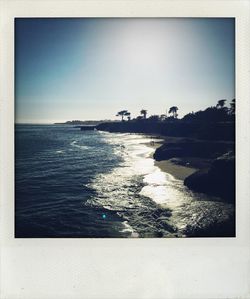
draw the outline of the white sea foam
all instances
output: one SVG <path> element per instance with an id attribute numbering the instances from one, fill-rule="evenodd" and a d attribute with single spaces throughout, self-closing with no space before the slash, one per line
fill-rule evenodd
<path id="1" fill-rule="evenodd" d="M 104 132 L 105 140 L 108 143 L 114 145 L 114 152 L 118 157 L 122 157 L 123 160 L 119 166 L 119 167 L 114 168 L 112 172 L 104 174 L 100 174 L 96 176 L 90 187 L 94 188 L 100 194 L 99 203 L 111 209 L 118 210 L 133 207 L 136 201 L 128 200 L 129 187 L 131 186 L 131 180 L 136 176 L 143 176 L 152 173 L 156 168 L 154 165 L 154 160 L 148 157 L 151 152 L 152 154 L 152 149 L 144 144 L 150 141 L 143 136 L 128 134 L 112 134 Z"/>
<path id="2" fill-rule="evenodd" d="M 124 227 L 125 228 L 120 231 L 123 233 L 128 233 L 126 232 L 130 233 L 130 237 L 135 238 L 139 237 L 139 235 L 128 223 L 128 221 L 124 221 L 123 223 Z"/>
<path id="3" fill-rule="evenodd" d="M 122 161 L 118 167 L 114 168 L 111 172 L 97 175 L 90 185 L 97 193 L 96 198 L 92 199 L 94 204 L 116 211 L 128 220 L 125 224 L 124 232 L 132 231 L 140 234 L 145 232 L 145 226 L 149 230 L 159 229 L 158 222 L 153 223 L 154 220 L 151 216 L 154 210 L 152 210 L 153 205 L 156 211 L 159 208 L 167 213 L 167 209 L 171 209 L 171 216 L 162 215 L 162 211 L 155 219 L 161 217 L 166 218 L 176 227 L 183 231 L 187 225 L 195 226 L 205 214 L 210 212 L 207 209 L 206 196 L 192 193 L 184 186 L 182 181 L 176 179 L 171 175 L 161 171 L 161 169 L 154 165 L 154 160 L 149 156 L 155 150 L 145 144 L 150 142 L 150 139 L 139 135 L 103 133 L 106 142 L 113 145 L 115 155 L 122 157 Z M 208 205 L 212 207 L 213 213 L 219 215 L 221 212 L 221 206 L 226 205 L 212 202 Z M 144 186 L 141 186 L 141 190 L 134 190 L 135 186 L 138 186 L 138 177 L 142 176 Z M 152 204 L 143 200 L 144 197 L 151 199 Z"/>
<path id="4" fill-rule="evenodd" d="M 64 153 L 64 150 L 57 150 L 56 152 L 57 154 L 61 154 Z"/>
<path id="5" fill-rule="evenodd" d="M 75 140 L 71 142 L 70 145 L 77 148 L 84 150 L 89 149 L 89 147 L 84 145 L 80 145 L 76 143 L 78 142 Z"/>
<path id="6" fill-rule="evenodd" d="M 154 171 L 146 175 L 145 176 L 143 181 L 147 185 L 143 187 L 140 194 L 149 197 L 157 203 L 168 207 L 173 208 L 182 204 L 183 203 L 185 186 L 184 187 L 182 182 L 176 179 L 171 175 L 160 170 L 162 169 L 155 166 Z"/>

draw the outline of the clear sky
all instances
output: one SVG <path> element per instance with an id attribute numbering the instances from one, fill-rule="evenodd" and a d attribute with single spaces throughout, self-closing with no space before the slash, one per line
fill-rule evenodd
<path id="1" fill-rule="evenodd" d="M 234 18 L 162 18 L 144 19 L 108 18 L 83 18 L 33 19 L 17 18 L 15 22 L 15 78 L 16 122 L 46 123 L 78 119 L 83 120 L 114 119 L 117 112 L 125 109 L 130 111 L 132 117 L 138 116 L 141 109 L 148 109 L 148 115 L 157 114 L 164 114 L 169 107 L 178 105 L 180 118 L 190 111 L 197 111 L 216 104 L 219 99 L 226 99 L 230 100 L 235 97 L 234 74 L 234 38 Z"/>

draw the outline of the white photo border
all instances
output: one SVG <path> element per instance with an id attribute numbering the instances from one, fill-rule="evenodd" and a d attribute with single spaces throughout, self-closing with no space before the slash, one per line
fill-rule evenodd
<path id="1" fill-rule="evenodd" d="M 44 1 L 0 0 L 0 150 L 0 242 L 1 247 L 0 274 L 0 299 L 24 299 L 85 298 L 89 299 L 158 298 L 170 299 L 193 298 L 250 298 L 250 134 L 250 99 L 249 95 L 250 69 L 250 2 L 238 0 L 202 0 L 198 1 L 180 0 L 134 0 L 122 1 L 102 0 Z M 15 17 L 229 17 L 235 18 L 236 24 L 236 184 L 237 188 L 236 207 L 236 238 L 152 239 L 14 239 L 14 21 Z"/>

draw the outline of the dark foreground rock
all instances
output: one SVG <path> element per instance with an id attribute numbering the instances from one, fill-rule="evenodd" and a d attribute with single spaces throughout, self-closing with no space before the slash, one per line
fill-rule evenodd
<path id="1" fill-rule="evenodd" d="M 192 139 L 184 139 L 179 142 L 168 142 L 164 143 L 161 147 L 157 148 L 154 154 L 154 159 L 158 161 L 171 159 L 175 157 L 187 157 L 206 158 L 213 159 L 231 150 L 235 147 L 233 142 L 217 141 L 198 140 Z"/>
<path id="2" fill-rule="evenodd" d="M 220 197 L 226 201 L 234 204 L 235 198 L 235 157 L 232 151 L 227 153 L 221 156 L 213 161 L 210 168 L 198 171 L 188 177 L 184 180 L 184 184 L 190 189 L 197 192 L 200 192 Z"/>

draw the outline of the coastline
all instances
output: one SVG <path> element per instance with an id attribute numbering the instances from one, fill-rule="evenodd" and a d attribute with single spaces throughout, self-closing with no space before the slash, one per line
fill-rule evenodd
<path id="1" fill-rule="evenodd" d="M 150 156 L 154 161 L 154 165 L 158 167 L 162 171 L 171 175 L 176 179 L 184 181 L 187 177 L 199 170 L 199 168 L 192 167 L 183 165 L 177 164 L 173 161 L 174 159 L 167 160 L 157 161 L 153 158 L 153 152 Z M 165 140 L 161 142 L 158 141 L 153 143 L 146 143 L 146 145 L 154 149 L 155 150 L 163 144 L 167 140 Z M 186 161 L 185 163 L 190 163 Z"/>
<path id="2" fill-rule="evenodd" d="M 186 178 L 197 171 L 198 169 L 193 168 L 185 166 L 175 164 L 174 162 L 167 160 L 163 160 L 165 161 L 154 161 L 154 165 L 161 169 L 161 171 L 165 172 L 172 175 L 175 178 L 179 180 L 183 180 L 184 182 L 185 178 Z"/>
<path id="3" fill-rule="evenodd" d="M 184 185 L 193 191 L 217 197 L 226 202 L 235 204 L 235 154 L 231 144 L 224 141 L 209 141 L 169 137 L 171 138 L 166 137 L 160 142 L 152 142 L 148 145 L 154 149 L 154 154 L 151 156 L 154 160 L 154 164 L 163 171 L 182 181 Z"/>

